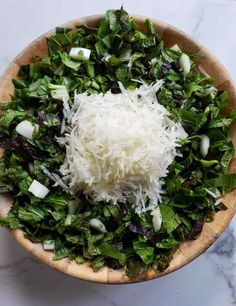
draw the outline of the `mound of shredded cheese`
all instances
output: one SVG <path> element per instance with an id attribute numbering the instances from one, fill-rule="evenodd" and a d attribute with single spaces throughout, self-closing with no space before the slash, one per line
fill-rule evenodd
<path id="1" fill-rule="evenodd" d="M 156 100 L 156 93 L 162 84 L 161 80 L 152 85 L 142 84 L 139 88 L 132 91 L 125 90 L 120 83 L 121 94 L 113 94 L 109 91 L 105 94 L 95 94 L 89 95 L 85 93 L 75 95 L 74 103 L 71 109 L 65 99 L 64 104 L 64 136 L 58 140 L 66 145 L 66 157 L 60 171 L 68 185 L 72 194 L 82 192 L 94 202 L 106 201 L 115 204 L 129 202 L 135 209 L 136 213 L 152 210 L 161 202 L 164 180 L 168 173 L 168 168 L 177 154 L 178 140 L 187 136 L 180 123 L 169 120 L 168 111 Z"/>

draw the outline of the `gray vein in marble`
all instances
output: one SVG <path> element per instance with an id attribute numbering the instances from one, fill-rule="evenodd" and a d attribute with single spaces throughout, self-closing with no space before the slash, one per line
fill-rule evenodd
<path id="1" fill-rule="evenodd" d="M 234 273 L 236 265 L 233 260 L 234 255 L 236 248 L 236 242 L 235 237 L 233 231 L 233 229 L 229 228 L 223 237 L 219 238 L 215 245 L 214 245 L 208 250 L 207 255 L 208 258 L 213 264 L 217 269 L 217 271 L 221 273 L 227 283 L 231 293 L 232 300 L 231 304 L 232 304 L 236 305 L 236 293 L 235 278 Z M 214 260 L 214 256 L 217 256 L 217 260 Z M 225 265 L 224 263 L 225 260 Z"/>
<path id="2" fill-rule="evenodd" d="M 41 263 L 34 258 L 30 256 L 26 256 L 21 258 L 20 259 L 7 264 L 4 264 L 0 265 L 0 276 L 2 272 L 6 272 L 7 273 L 4 277 L 5 281 L 5 284 L 9 285 L 12 284 L 12 280 L 14 279 L 14 280 L 18 277 L 20 277 L 22 283 L 24 283 L 24 287 L 31 287 L 31 290 L 34 290 L 34 284 L 30 283 L 27 282 L 27 275 L 23 276 L 23 274 L 31 273 L 32 267 L 36 274 L 36 269 L 39 270 L 44 270 L 45 268 Z M 90 286 L 91 295 L 99 297 L 104 303 L 105 304 L 111 306 L 117 306 L 117 305 L 110 297 L 105 295 L 101 291 L 96 289 L 94 286 Z M 7 277 L 9 279 L 6 279 L 6 275 Z"/>
<path id="3" fill-rule="evenodd" d="M 218 3 L 214 1 L 214 2 L 209 1 L 205 1 L 203 0 L 200 7 L 199 12 L 199 16 L 198 16 L 196 24 L 193 30 L 193 35 L 192 35 L 194 39 L 198 39 L 199 35 L 200 35 L 199 30 L 201 27 L 204 21 L 207 14 L 206 12 L 207 8 L 211 6 L 222 7 L 227 7 L 231 5 L 232 4 L 232 0 L 224 1 L 223 3 Z M 236 0 L 233 0 L 235 2 Z"/>
<path id="4" fill-rule="evenodd" d="M 18 260 L 8 264 L 0 265 L 0 271 L 7 269 L 11 269 L 15 267 L 19 267 L 19 265 L 21 265 L 25 263 L 27 261 L 31 261 L 36 262 L 36 260 L 35 260 L 30 256 L 26 256 Z"/>
<path id="5" fill-rule="evenodd" d="M 30 256 L 26 256 L 22 258 L 21 258 L 18 260 L 11 262 L 7 264 L 0 265 L 0 277 L 3 277 L 5 281 L 5 283 L 10 285 L 12 283 L 12 279 L 21 279 L 23 275 L 28 273 L 30 269 L 30 265 L 40 263 L 32 257 Z"/>
<path id="6" fill-rule="evenodd" d="M 201 25 L 204 19 L 204 14 L 205 10 L 206 2 L 204 1 L 201 6 L 200 9 L 198 18 L 195 26 L 193 30 L 193 35 L 192 35 L 194 39 L 195 37 L 195 40 L 198 36 L 198 32 Z"/>
<path id="7" fill-rule="evenodd" d="M 235 238 L 233 234 L 233 229 L 229 228 L 227 231 L 224 236 L 224 239 L 220 238 L 219 239 L 208 251 L 209 254 L 215 254 L 219 256 L 225 256 L 231 259 L 233 258 L 234 253 L 236 246 L 236 242 Z"/>
<path id="8" fill-rule="evenodd" d="M 7 274 L 10 278 L 9 282 L 11 282 L 11 277 L 13 277 L 15 278 L 24 274 L 28 272 L 29 272 L 30 267 L 29 269 L 30 264 L 40 264 L 37 260 L 30 256 L 26 256 L 16 261 L 4 265 L 0 265 L 0 275 L 6 272 Z"/>
<path id="9" fill-rule="evenodd" d="M 107 297 L 109 296 L 106 296 L 99 291 L 98 291 L 93 288 L 92 291 L 101 298 L 105 301 L 107 302 L 112 306 L 117 306 L 117 304 L 109 298 Z"/>
<path id="10" fill-rule="evenodd" d="M 207 254 L 208 259 L 210 260 L 217 269 L 217 271 L 221 273 L 221 274 L 224 278 L 227 283 L 231 293 L 232 300 L 231 304 L 234 305 L 236 305 L 236 290 L 233 277 L 227 273 L 225 271 L 218 263 L 213 260 L 209 254 Z M 235 264 L 232 263 L 232 272 L 235 268 Z"/>

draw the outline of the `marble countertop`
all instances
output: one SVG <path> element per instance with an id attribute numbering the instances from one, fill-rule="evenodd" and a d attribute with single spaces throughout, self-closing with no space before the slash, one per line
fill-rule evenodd
<path id="1" fill-rule="evenodd" d="M 120 286 L 98 285 L 85 282 L 65 276 L 40 263 L 16 243 L 6 230 L 0 228 L 0 305 L 17 306 L 26 306 L 59 305 L 73 306 L 77 305 L 86 306 L 119 306 L 123 305 L 132 306 L 141 306 L 145 305 L 154 306 L 226 306 L 236 304 L 236 218 L 234 218 L 227 230 L 206 253 L 187 266 L 176 272 L 160 279 L 144 283 Z M 236 63 L 235 59 L 236 41 L 235 37 L 236 19 L 236 0 L 230 0 L 98 0 L 88 0 L 84 1 L 74 0 L 40 0 L 36 1 L 26 0 L 0 0 L 1 7 L 0 14 L 0 39 L 1 43 L 0 54 L 0 73 L 4 70 L 10 61 L 30 42 L 49 29 L 66 21 L 88 15 L 103 13 L 109 8 L 119 8 L 122 4 L 130 13 L 144 15 L 165 21 L 176 26 L 189 34 L 206 46 L 219 58 L 235 81 L 236 79 Z"/>

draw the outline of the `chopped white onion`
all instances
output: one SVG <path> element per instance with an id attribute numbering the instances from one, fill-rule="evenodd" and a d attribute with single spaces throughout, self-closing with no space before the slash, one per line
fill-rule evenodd
<path id="1" fill-rule="evenodd" d="M 178 45 L 179 44 L 175 44 L 171 47 L 170 48 L 171 50 L 181 52 L 181 50 Z"/>
<path id="2" fill-rule="evenodd" d="M 200 150 L 201 155 L 205 158 L 207 156 L 210 145 L 210 139 L 207 135 L 203 135 L 201 139 Z"/>
<path id="3" fill-rule="evenodd" d="M 68 206 L 68 214 L 65 221 L 65 225 L 71 225 L 72 218 L 72 214 L 74 213 L 77 208 L 78 210 L 79 205 L 79 201 L 80 200 L 77 199 L 69 201 Z"/>
<path id="4" fill-rule="evenodd" d="M 106 54 L 103 58 L 102 60 L 105 61 L 109 61 L 109 59 L 113 56 L 109 54 Z"/>
<path id="5" fill-rule="evenodd" d="M 16 132 L 21 135 L 29 139 L 32 139 L 33 133 L 36 127 L 36 129 L 38 129 L 38 125 L 33 125 L 30 121 L 26 120 L 23 120 L 23 121 L 19 123 L 16 127 Z"/>
<path id="6" fill-rule="evenodd" d="M 54 99 L 63 100 L 61 101 L 67 100 L 69 99 L 69 95 L 66 87 L 67 86 L 63 85 L 49 84 L 49 87 L 52 98 Z"/>
<path id="7" fill-rule="evenodd" d="M 153 66 L 157 63 L 158 59 L 157 58 L 153 58 L 153 60 L 152 58 L 150 62 L 151 64 Z"/>
<path id="8" fill-rule="evenodd" d="M 92 218 L 89 222 L 89 226 L 94 229 L 100 231 L 101 233 L 105 233 L 106 232 L 106 228 L 104 224 L 98 219 L 93 218 L 93 220 Z"/>
<path id="9" fill-rule="evenodd" d="M 43 242 L 43 246 L 44 250 L 51 251 L 53 251 L 55 247 L 55 241 L 53 240 L 46 240 Z"/>
<path id="10" fill-rule="evenodd" d="M 191 64 L 189 56 L 187 54 L 183 53 L 180 57 L 179 62 L 183 72 L 184 77 L 185 76 L 187 76 L 190 71 L 191 67 Z"/>
<path id="11" fill-rule="evenodd" d="M 217 197 L 217 195 L 213 192 L 207 188 L 205 188 L 205 191 L 214 198 L 216 199 Z"/>
<path id="12" fill-rule="evenodd" d="M 47 168 L 43 165 L 40 166 L 40 167 L 43 173 L 49 177 L 47 178 L 49 178 L 55 183 L 54 186 L 59 186 L 67 192 L 69 192 L 69 189 L 68 188 L 64 183 L 58 174 L 49 172 Z"/>
<path id="13" fill-rule="evenodd" d="M 91 50 L 86 48 L 76 47 L 78 48 L 73 48 L 71 49 L 69 54 L 73 59 L 85 61 L 89 60 L 91 52 Z"/>
<path id="14" fill-rule="evenodd" d="M 215 201 L 214 206 L 220 205 L 218 204 L 222 203 L 222 198 L 219 198 Z"/>
<path id="15" fill-rule="evenodd" d="M 62 180 L 60 176 L 57 174 L 52 172 L 52 175 L 55 179 L 55 184 L 53 185 L 54 187 L 59 186 L 65 191 L 68 193 L 69 193 L 69 189 Z"/>
<path id="16" fill-rule="evenodd" d="M 28 190 L 30 192 L 36 197 L 43 199 L 45 198 L 50 191 L 49 189 L 36 180 L 33 180 L 33 181 Z"/>
<path id="17" fill-rule="evenodd" d="M 155 232 L 159 231 L 161 227 L 162 222 L 162 218 L 161 213 L 159 206 L 158 206 L 150 213 L 152 216 L 152 220 L 154 231 Z"/>
<path id="18" fill-rule="evenodd" d="M 71 225 L 72 217 L 72 215 L 70 214 L 68 214 L 65 220 L 65 225 Z"/>
<path id="19" fill-rule="evenodd" d="M 56 182 L 55 178 L 54 177 L 47 169 L 44 165 L 41 165 L 40 168 L 44 174 L 46 174 L 52 181 Z"/>

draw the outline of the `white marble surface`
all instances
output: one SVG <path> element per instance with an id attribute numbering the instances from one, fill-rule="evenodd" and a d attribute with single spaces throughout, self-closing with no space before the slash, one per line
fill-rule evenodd
<path id="1" fill-rule="evenodd" d="M 4 229 L 0 229 L 0 305 L 19 306 L 65 305 L 98 306 L 141 306 L 145 305 L 152 306 L 226 306 L 236 304 L 236 218 L 217 242 L 204 254 L 186 267 L 172 274 L 161 279 L 139 284 L 119 286 L 112 286 L 92 284 L 67 277 L 41 264 L 29 254 L 22 250 Z M 236 1 L 232 0 L 110 0 L 40 0 L 36 1 L 28 0 L 0 0 L 0 73 L 21 49 L 38 36 L 49 29 L 68 20 L 87 15 L 102 13 L 109 8 L 119 8 L 123 3 L 125 8 L 131 13 L 144 15 L 163 20 L 176 26 L 187 32 L 206 46 L 221 60 L 232 76 L 236 81 L 236 62 L 235 58 L 236 42 L 235 36 L 236 22 Z"/>

